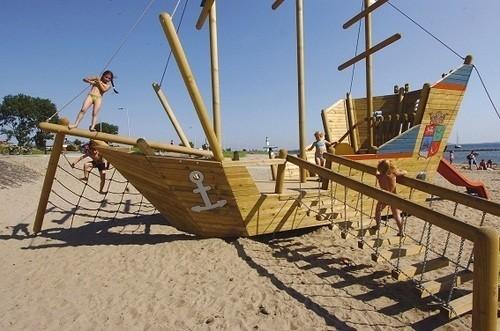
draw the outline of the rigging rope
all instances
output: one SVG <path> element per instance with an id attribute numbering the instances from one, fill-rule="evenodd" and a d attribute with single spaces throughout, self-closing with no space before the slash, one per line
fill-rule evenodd
<path id="1" fill-rule="evenodd" d="M 358 50 L 359 42 L 361 27 L 361 21 L 360 19 L 358 26 L 357 37 L 355 49 L 355 57 L 357 54 Z M 349 91 L 349 94 L 351 94 L 353 83 L 354 80 L 356 63 L 354 63 L 352 67 L 351 79 Z M 363 10 L 364 4 L 364 3 L 362 0 L 361 3 L 362 1 L 361 10 Z"/>
<path id="2" fill-rule="evenodd" d="M 465 57 L 461 55 L 456 51 L 436 36 L 401 10 L 390 2 L 388 1 L 387 3 L 402 15 L 408 19 L 416 25 L 434 39 L 440 43 L 449 50 L 457 56 L 463 60 L 465 60 Z M 498 118 L 500 119 L 500 113 L 497 108 L 493 101 L 487 88 L 477 67 L 474 64 L 473 67 L 476 72 L 485 91 L 489 101 L 493 108 Z"/>
<path id="3" fill-rule="evenodd" d="M 128 40 L 130 36 L 135 29 L 142 20 L 145 15 L 154 2 L 156 0 L 151 0 L 144 9 L 139 17 L 131 28 L 127 33 L 119 46 L 111 56 L 104 66 L 101 72 L 104 72 L 120 51 Z M 48 118 L 47 121 L 50 121 L 52 118 L 63 110 L 75 100 L 86 90 L 90 87 L 87 86 L 69 101 L 66 103 L 57 111 Z"/>
<path id="4" fill-rule="evenodd" d="M 166 64 L 160 81 L 159 85 L 161 88 L 166 72 L 167 68 L 168 68 L 172 53 L 172 51 L 170 48 L 169 54 L 167 58 Z M 184 5 L 178 25 L 176 29 L 177 34 L 178 33 L 183 20 L 186 8 L 189 1 L 190 0 L 186 0 L 185 4 Z M 179 4 L 180 0 L 179 0 L 173 11 L 172 16 L 173 17 L 177 8 L 177 7 Z"/>

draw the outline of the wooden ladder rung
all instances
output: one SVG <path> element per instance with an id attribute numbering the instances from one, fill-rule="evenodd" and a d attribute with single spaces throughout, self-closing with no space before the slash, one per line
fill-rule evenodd
<path id="1" fill-rule="evenodd" d="M 450 290 L 452 284 L 453 278 L 453 274 L 439 278 L 435 280 L 429 281 L 422 283 L 418 289 L 421 298 L 425 298 L 431 295 L 444 291 Z M 473 279 L 473 271 L 463 270 L 457 274 L 456 280 L 454 286 L 458 286 Z"/>
<path id="2" fill-rule="evenodd" d="M 441 314 L 448 319 L 452 319 L 456 317 L 472 311 L 472 307 L 473 293 L 470 293 L 466 295 L 453 300 L 449 303 L 449 307 L 441 307 Z"/>
<path id="3" fill-rule="evenodd" d="M 424 246 L 420 245 L 410 245 L 406 246 L 402 246 L 401 248 L 395 247 L 385 250 L 383 250 L 377 254 L 373 252 L 371 256 L 373 261 L 378 262 L 379 259 L 384 259 L 388 260 L 391 259 L 395 259 L 399 257 L 411 256 L 419 254 L 424 250 Z"/>
<path id="4" fill-rule="evenodd" d="M 400 266 L 399 270 L 392 270 L 392 277 L 397 280 L 406 280 L 410 279 L 415 276 L 427 272 L 449 266 L 449 260 L 444 257 L 439 257 L 434 259 L 430 260 L 425 263 L 425 271 L 424 268 L 424 261 L 419 262 L 411 265 L 405 266 Z"/>
<path id="5" fill-rule="evenodd" d="M 376 238 L 361 240 L 358 241 L 358 247 L 363 249 L 365 245 L 367 245 L 374 248 L 378 247 L 382 247 L 392 245 L 398 245 L 400 240 L 402 240 L 403 245 L 407 237 L 400 238 L 402 237 L 396 236 L 387 236 L 389 237 L 384 237 Z"/>

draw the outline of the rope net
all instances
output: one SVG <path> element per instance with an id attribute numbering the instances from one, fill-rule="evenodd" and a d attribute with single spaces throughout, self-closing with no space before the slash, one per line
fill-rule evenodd
<path id="1" fill-rule="evenodd" d="M 90 171 L 88 180 L 84 180 L 83 166 L 91 159 L 85 159 L 72 169 L 70 159 L 63 153 L 58 164 L 44 219 L 46 223 L 53 222 L 67 228 L 77 227 L 83 224 L 93 222 L 136 219 L 142 216 L 156 214 L 156 208 L 146 199 L 114 168 L 105 171 L 104 193 L 99 192 L 101 178 L 98 169 L 94 168 Z"/>

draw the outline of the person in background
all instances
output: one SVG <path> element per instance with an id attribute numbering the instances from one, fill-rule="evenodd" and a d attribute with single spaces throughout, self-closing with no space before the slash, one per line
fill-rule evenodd
<path id="1" fill-rule="evenodd" d="M 315 164 L 323 167 L 325 163 L 325 160 L 322 154 L 326 152 L 328 147 L 336 145 L 336 142 L 332 143 L 324 139 L 324 134 L 320 131 L 316 131 L 314 134 L 316 141 L 311 144 L 306 150 L 310 151 L 315 148 Z"/>
<path id="2" fill-rule="evenodd" d="M 455 151 L 451 150 L 449 152 L 449 163 L 452 164 L 453 164 L 454 160 L 454 152 Z"/>

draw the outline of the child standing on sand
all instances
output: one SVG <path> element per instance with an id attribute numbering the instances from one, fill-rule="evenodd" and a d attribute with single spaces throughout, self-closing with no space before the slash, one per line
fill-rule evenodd
<path id="1" fill-rule="evenodd" d="M 314 134 L 316 141 L 312 143 L 310 147 L 306 150 L 311 151 L 314 147 L 315 149 L 315 161 L 316 165 L 324 166 L 325 162 L 323 155 L 327 150 L 327 147 L 329 147 L 336 144 L 337 143 L 332 143 L 324 139 L 324 134 L 320 131 L 316 131 Z"/>
<path id="2" fill-rule="evenodd" d="M 90 91 L 83 103 L 82 107 L 77 116 L 75 123 L 68 126 L 69 130 L 78 127 L 86 112 L 93 104 L 92 121 L 89 127 L 89 131 L 95 131 L 95 127 L 102 102 L 102 97 L 112 86 L 115 93 L 119 93 L 114 89 L 114 82 L 113 80 L 114 76 L 111 71 L 107 70 L 102 74 L 101 78 L 95 77 L 89 77 L 83 78 L 83 81 L 90 84 L 92 86 Z"/>
<path id="3" fill-rule="evenodd" d="M 382 189 L 390 192 L 396 194 L 396 180 L 397 176 L 403 175 L 407 172 L 397 169 L 391 161 L 382 160 L 378 163 L 377 170 L 377 179 L 379 184 Z M 396 221 L 399 231 L 397 235 L 400 236 L 405 236 L 404 232 L 402 218 L 401 220 L 400 210 L 394 206 L 390 206 L 393 216 Z M 386 204 L 379 201 L 376 206 L 375 215 L 376 224 L 375 228 L 378 229 L 380 228 L 381 216 L 382 211 L 386 206 Z"/>

